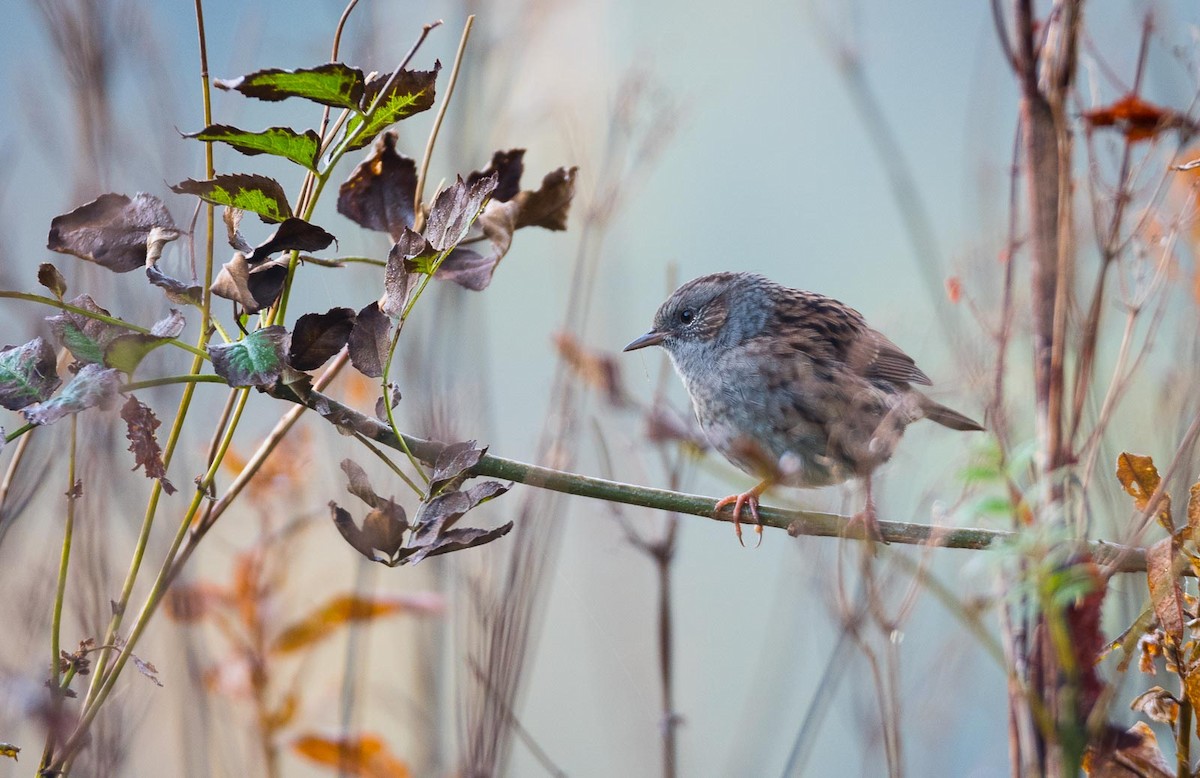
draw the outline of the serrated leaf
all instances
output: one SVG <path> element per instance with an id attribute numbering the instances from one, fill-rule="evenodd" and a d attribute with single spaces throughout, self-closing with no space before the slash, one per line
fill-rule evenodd
<path id="1" fill-rule="evenodd" d="M 206 202 L 253 212 L 265 222 L 280 222 L 293 215 L 282 186 L 275 180 L 266 176 L 245 174 L 218 175 L 215 179 L 199 181 L 190 178 L 170 188 L 176 193 L 196 195 Z"/>
<path id="2" fill-rule="evenodd" d="M 346 345 L 356 320 L 356 314 L 352 309 L 340 307 L 331 309 L 324 314 L 308 313 L 298 318 L 292 334 L 288 355 L 288 363 L 297 370 L 308 371 L 317 369 Z"/>
<path id="3" fill-rule="evenodd" d="M 43 263 L 39 265 L 37 277 L 40 284 L 51 292 L 57 299 L 62 300 L 67 290 L 67 284 L 65 278 L 56 266 L 50 263 Z"/>
<path id="4" fill-rule="evenodd" d="M 394 132 L 387 132 L 378 138 L 371 154 L 358 165 L 339 188 L 337 211 L 364 228 L 386 232 L 396 241 L 406 229 L 414 225 L 414 203 L 417 175 L 415 161 L 395 151 L 397 137 Z"/>
<path id="5" fill-rule="evenodd" d="M 210 125 L 199 132 L 183 135 L 185 137 L 208 142 L 220 142 L 228 144 L 238 151 L 249 156 L 268 154 L 285 158 L 313 172 L 317 172 L 317 163 L 320 152 L 320 138 L 314 130 L 309 129 L 302 134 L 286 127 L 272 127 L 260 132 L 250 132 L 228 125 Z"/>
<path id="6" fill-rule="evenodd" d="M 128 375 L 132 375 L 142 360 L 152 351 L 175 338 L 182 332 L 186 322 L 180 311 L 172 310 L 168 316 L 154 325 L 149 333 L 125 333 L 111 340 L 104 349 L 103 362 L 105 366 L 120 370 Z"/>
<path id="7" fill-rule="evenodd" d="M 17 347 L 9 346 L 0 351 L 0 406 L 10 410 L 18 410 L 47 399 L 61 383 L 56 370 L 56 356 L 53 348 L 40 337 Z"/>
<path id="8" fill-rule="evenodd" d="M 167 478 L 161 448 L 158 444 L 155 431 L 162 424 L 150 408 L 141 402 L 131 394 L 121 409 L 121 417 L 126 423 L 126 436 L 130 443 L 128 450 L 135 454 L 134 471 L 141 467 L 147 477 L 159 480 L 162 488 L 168 495 L 175 493 L 176 489 Z"/>
<path id="9" fill-rule="evenodd" d="M 314 252 L 325 249 L 335 240 L 334 236 L 319 227 L 299 218 L 292 217 L 283 221 L 272 235 L 265 241 L 253 249 L 247 257 L 248 264 L 255 265 L 265 260 L 273 253 L 293 250 Z"/>
<path id="10" fill-rule="evenodd" d="M 349 148 L 354 149 L 366 146 L 382 131 L 392 124 L 433 107 L 435 96 L 435 82 L 441 63 L 436 63 L 432 71 L 416 71 L 402 70 L 382 98 L 376 102 L 390 78 L 390 74 L 377 75 L 368 82 L 362 98 L 361 109 L 364 113 L 375 105 L 375 110 L 365 123 L 362 114 L 354 114 L 347 124 L 347 136 L 352 138 Z"/>
<path id="11" fill-rule="evenodd" d="M 69 254 L 100 265 L 115 272 L 128 272 L 145 265 L 147 251 L 146 242 L 151 230 L 157 228 L 179 234 L 164 204 L 157 197 L 139 192 L 132 198 L 122 194 L 109 193 L 52 220 L 47 245 L 49 250 Z"/>
<path id="12" fill-rule="evenodd" d="M 226 344 L 213 344 L 208 346 L 208 352 L 213 362 L 214 371 L 231 386 L 267 386 L 275 383 L 285 366 L 284 355 L 287 351 L 288 333 L 282 325 L 272 325 L 255 331 L 240 340 Z"/>
<path id="13" fill-rule="evenodd" d="M 23 409 L 22 412 L 28 422 L 37 425 L 48 425 L 65 417 L 96 406 L 107 407 L 116 395 L 120 380 L 120 371 L 92 363 L 84 365 L 70 382 L 64 387 L 60 393 L 46 402 L 36 403 Z"/>
<path id="14" fill-rule="evenodd" d="M 317 67 L 293 70 L 273 69 L 261 70 L 236 79 L 214 80 L 214 85 L 221 89 L 235 90 L 246 96 L 267 101 L 278 101 L 293 97 L 298 97 L 326 105 L 354 110 L 358 109 L 364 92 L 365 80 L 361 71 L 341 63 L 328 63 Z"/>
<path id="15" fill-rule="evenodd" d="M 368 597 L 352 594 L 344 594 L 335 597 L 319 606 L 299 621 L 289 625 L 272 641 L 271 650 L 280 653 L 287 653 L 308 648 L 332 635 L 339 629 L 352 623 L 370 621 L 389 616 L 405 613 L 425 615 L 440 613 L 443 608 L 441 597 L 429 594 L 400 595 Z"/>
<path id="16" fill-rule="evenodd" d="M 376 378 L 382 377 L 390 348 L 391 334 L 391 323 L 389 318 L 380 311 L 378 302 L 373 302 L 359 312 L 348 340 L 348 350 L 352 365 L 360 372 L 369 377 Z"/>

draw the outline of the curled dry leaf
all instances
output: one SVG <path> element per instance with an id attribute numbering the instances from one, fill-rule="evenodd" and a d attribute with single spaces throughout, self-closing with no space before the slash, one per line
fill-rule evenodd
<path id="1" fill-rule="evenodd" d="M 1155 734 L 1148 724 L 1139 721 L 1127 730 L 1122 731 L 1112 726 L 1092 739 L 1084 755 L 1082 767 L 1085 774 L 1091 778 L 1174 778 L 1176 772 L 1166 760 L 1158 746 Z"/>
<path id="2" fill-rule="evenodd" d="M 159 228 L 178 237 L 178 231 L 164 204 L 157 197 L 139 192 L 132 198 L 122 194 L 109 193 L 52 220 L 47 245 L 49 250 L 70 254 L 117 272 L 128 272 L 146 265 L 147 240 L 152 229 Z"/>
<path id="3" fill-rule="evenodd" d="M 432 247 L 438 251 L 445 251 L 457 245 L 465 236 L 467 230 L 477 217 L 485 201 L 495 189 L 499 177 L 493 174 L 478 179 L 469 184 L 459 176 L 455 183 L 437 194 L 430 209 L 424 235 Z"/>
<path id="4" fill-rule="evenodd" d="M 405 613 L 415 615 L 436 615 L 444 611 L 444 600 L 434 592 L 417 594 L 368 597 L 355 594 L 345 594 L 334 597 L 316 608 L 300 620 L 286 627 L 272 642 L 271 650 L 280 653 L 288 653 L 308 648 L 333 634 L 340 628 L 352 623 L 370 621 L 389 616 Z"/>
<path id="5" fill-rule="evenodd" d="M 321 228 L 302 219 L 290 217 L 283 221 L 270 237 L 252 250 L 246 259 L 249 264 L 254 266 L 264 261 L 272 254 L 284 251 L 321 251 L 335 241 L 334 236 Z"/>
<path id="6" fill-rule="evenodd" d="M 390 566 L 396 566 L 410 551 L 403 548 L 404 535 L 409 529 L 404 509 L 391 500 L 380 500 L 377 507 L 371 509 L 360 528 L 354 521 L 350 513 L 333 502 L 329 502 L 335 526 L 346 541 L 357 551 L 367 559 Z"/>
<path id="7" fill-rule="evenodd" d="M 273 304 L 280 297 L 287 275 L 288 261 L 282 258 L 251 265 L 243 252 L 235 252 L 232 259 L 222 267 L 212 285 L 211 290 L 214 295 L 236 302 L 249 314 L 257 313 Z"/>
<path id="8" fill-rule="evenodd" d="M 380 310 L 389 317 L 398 318 L 402 316 L 416 285 L 417 270 L 421 267 L 429 268 L 437 253 L 421 235 L 406 227 L 389 252 L 385 273 L 384 294 L 379 304 Z"/>
<path id="9" fill-rule="evenodd" d="M 19 761 L 18 756 L 21 749 L 18 747 L 12 744 L 4 742 L 0 742 L 0 756 L 4 757 L 11 758 L 15 761 Z"/>
<path id="10" fill-rule="evenodd" d="M 121 416 L 127 425 L 126 436 L 130 443 L 129 449 L 135 456 L 134 470 L 142 467 L 147 477 L 159 480 L 162 488 L 168 495 L 175 493 L 176 489 L 167 478 L 161 448 L 158 443 L 155 432 L 161 423 L 151 409 L 131 394 L 121 409 Z"/>
<path id="11" fill-rule="evenodd" d="M 1195 126 L 1188 118 L 1172 110 L 1149 103 L 1136 94 L 1128 94 L 1110 105 L 1083 112 L 1083 117 L 1090 129 L 1112 127 L 1123 133 L 1130 144 L 1154 138 L 1163 131 L 1174 128 L 1183 130 L 1190 133 L 1195 131 Z"/>
<path id="12" fill-rule="evenodd" d="M 49 263 L 41 263 L 39 266 L 37 276 L 39 284 L 49 290 L 55 297 L 61 301 L 65 296 L 67 289 L 67 284 L 65 278 L 55 265 Z"/>
<path id="13" fill-rule="evenodd" d="M 48 399 L 62 382 L 57 374 L 57 362 L 54 349 L 39 337 L 20 346 L 8 346 L 0 350 L 0 406 L 10 410 L 19 410 Z"/>
<path id="14" fill-rule="evenodd" d="M 414 226 L 414 205 L 417 177 L 416 162 L 395 151 L 397 136 L 395 132 L 386 132 L 377 139 L 370 155 L 359 164 L 339 189 L 337 204 L 338 212 L 365 228 L 389 233 L 394 241 L 399 240 L 404 231 Z"/>
<path id="15" fill-rule="evenodd" d="M 347 343 L 357 317 L 352 309 L 337 306 L 322 314 L 313 313 L 305 314 L 298 318 L 292 334 L 288 355 L 288 363 L 297 370 L 308 371 L 317 369 L 343 348 Z"/>
<path id="16" fill-rule="evenodd" d="M 1146 550 L 1147 570 L 1147 581 L 1153 606 L 1160 628 L 1176 648 L 1183 646 L 1184 632 L 1184 624 L 1188 620 L 1184 609 L 1183 591 L 1179 581 L 1179 572 L 1175 567 L 1176 556 L 1173 538 L 1169 537 L 1157 542 Z"/>
<path id="17" fill-rule="evenodd" d="M 1151 457 L 1124 452 L 1118 456 L 1116 475 L 1128 494 L 1133 497 L 1136 509 L 1143 512 L 1147 510 L 1151 498 L 1159 486 L 1161 479 Z M 1158 502 L 1157 520 L 1170 532 L 1174 531 L 1170 507 L 1170 496 L 1164 492 Z"/>
<path id="18" fill-rule="evenodd" d="M 138 657 L 138 656 L 131 654 L 130 657 L 133 662 L 136 669 L 158 687 L 163 687 L 163 683 L 159 680 L 157 668 L 151 663 Z"/>
<path id="19" fill-rule="evenodd" d="M 523 159 L 526 149 L 512 149 L 507 151 L 499 150 L 495 152 L 488 166 L 481 171 L 474 171 L 467 176 L 468 185 L 495 172 L 498 178 L 497 186 L 492 195 L 493 201 L 508 202 L 520 192 L 520 181 L 524 170 Z"/>
<path id="20" fill-rule="evenodd" d="M 354 461 L 348 458 L 341 461 L 341 467 L 348 479 L 348 491 L 372 508 L 379 508 L 385 505 L 388 501 L 375 492 L 364 469 Z"/>
<path id="21" fill-rule="evenodd" d="M 435 496 L 447 491 L 457 489 L 470 475 L 468 471 L 477 465 L 487 451 L 487 446 L 479 447 L 473 439 L 448 445 L 438 455 L 428 487 L 429 495 Z"/>

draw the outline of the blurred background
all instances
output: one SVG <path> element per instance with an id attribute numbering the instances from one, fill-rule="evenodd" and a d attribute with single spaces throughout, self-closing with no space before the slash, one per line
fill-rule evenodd
<path id="1" fill-rule="evenodd" d="M 750 483 L 718 456 L 681 460 L 648 442 L 644 407 L 672 407 L 683 422 L 691 417 L 682 388 L 654 350 L 615 357 L 630 401 L 620 408 L 580 386 L 562 419 L 558 332 L 597 352 L 615 352 L 647 329 L 656 307 L 679 282 L 717 270 L 750 270 L 846 301 L 915 358 L 934 381 L 937 399 L 979 418 L 994 359 L 987 332 L 1003 272 L 1016 94 L 987 3 L 696 2 L 360 2 L 346 26 L 340 59 L 368 71 L 393 69 L 425 23 L 440 19 L 412 66 L 443 62 L 442 87 L 467 13 L 479 15 L 431 169 L 431 184 L 486 165 L 495 149 L 526 148 L 526 188 L 560 165 L 580 167 L 568 232 L 521 231 L 486 292 L 441 287 L 420 305 L 402 341 L 400 428 L 445 439 L 477 439 L 497 454 L 625 481 L 721 497 Z M 353 456 L 388 494 L 386 471 L 350 439 L 306 418 L 241 507 L 224 518 L 190 564 L 187 586 L 232 587 L 252 556 L 269 572 L 270 596 L 258 602 L 263 628 L 275 631 L 343 591 L 433 596 L 430 608 L 338 633 L 271 668 L 271 700 L 295 703 L 275 734 L 279 775 L 329 775 L 290 747 L 302 733 L 376 732 L 415 775 L 455 775 L 479 730 L 481 657 L 491 632 L 479 613 L 519 598 L 530 635 L 501 657 L 517 689 L 511 712 L 522 732 L 494 763 L 505 775 L 663 775 L 663 731 L 675 731 L 678 775 L 884 774 L 881 717 L 899 718 L 905 768 L 917 775 L 998 776 L 1008 773 L 1005 672 L 950 609 L 912 579 L 924 566 L 967 607 L 992 589 L 996 563 L 981 553 L 887 549 L 878 563 L 891 627 L 870 624 L 856 641 L 843 629 L 856 601 L 856 546 L 768 531 L 760 549 L 739 548 L 728 524 L 680 517 L 670 564 L 672 718 L 664 713 L 660 649 L 660 567 L 645 549 L 667 535 L 670 517 L 576 498 L 545 499 L 523 485 L 484 509 L 493 521 L 517 520 L 517 531 L 494 544 L 399 569 L 373 567 L 339 539 L 325 503 L 350 504 L 338 462 Z M 203 175 L 203 146 L 178 135 L 202 128 L 193 5 L 132 0 L 10 0 L 0 32 L 0 287 L 34 291 L 37 263 L 50 261 L 112 312 L 149 325 L 166 311 L 136 272 L 120 277 L 44 249 L 50 219 L 107 191 L 155 193 L 187 225 L 195 205 L 167 185 Z M 137 653 L 157 666 L 162 689 L 129 672 L 99 722 L 95 774 L 241 775 L 267 771 L 258 736 L 263 719 L 233 640 L 214 623 L 158 616 Z M 0 671 L 11 693 L 0 705 L 0 739 L 23 747 L 20 765 L 0 759 L 0 776 L 32 773 L 42 737 L 17 693 L 40 684 L 61 530 L 62 438 L 47 429 L 24 488 L 30 505 L 0 530 Z M 102 631 L 142 515 L 148 481 L 129 473 L 121 428 L 91 432 L 81 541 L 67 595 L 64 646 Z M 211 1 L 204 4 L 212 76 L 233 77 L 267 67 L 298 68 L 326 62 L 342 3 Z M 916 424 L 878 482 L 881 519 L 961 524 L 962 472 L 987 440 Z M 1149 100 L 1186 109 L 1197 90 L 1194 4 L 1153 3 L 1156 24 L 1142 90 Z M 1105 103 L 1129 88 L 1146 2 L 1089 6 L 1088 89 Z M 304 268 L 292 311 L 364 306 L 380 294 L 378 267 Z M 321 111 L 298 101 L 263 103 L 216 91 L 214 121 L 250 128 L 316 126 Z M 184 493 L 199 470 L 225 390 L 203 384 L 192 429 L 169 473 Z M 384 258 L 389 242 L 337 214 L 329 191 L 312 220 L 338 236 L 337 255 Z M 772 492 L 767 503 L 853 514 L 863 499 L 857 487 Z M 216 148 L 217 171 L 273 174 L 294 195 L 301 176 L 283 163 Z M 233 453 L 244 460 L 286 408 L 257 395 Z M 6 344 L 44 334 L 43 309 L 17 302 L 3 306 Z M 1169 452 L 1170 435 L 1144 426 L 1136 404 L 1123 420 L 1126 449 Z M 1024 346 L 1014 351 L 1014 435 L 1032 438 Z M 419 159 L 433 115 L 429 112 L 399 125 L 400 151 Z M 186 497 L 167 498 L 151 544 L 160 558 Z M 375 387 L 341 378 L 333 394 L 370 413 Z M 169 421 L 180 391 L 164 387 L 138 395 Z M 163 373 L 187 364 L 176 354 L 155 354 Z M 529 586 L 506 589 L 513 563 Z M 186 267 L 185 238 L 167 259 Z M 1153 376 L 1133 396 L 1156 397 Z"/>

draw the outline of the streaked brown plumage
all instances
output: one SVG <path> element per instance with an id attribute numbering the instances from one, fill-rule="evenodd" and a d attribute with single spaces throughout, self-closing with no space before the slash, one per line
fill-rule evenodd
<path id="1" fill-rule="evenodd" d="M 910 358 L 885 336 L 868 326 L 859 312 L 829 297 L 782 286 L 758 274 L 718 273 L 684 283 L 657 311 L 652 330 L 626 347 L 626 351 L 659 344 L 666 348 L 690 395 L 698 421 L 712 445 L 741 469 L 763 480 L 755 489 L 718 501 L 717 511 L 732 502 L 736 529 L 744 505 L 757 520 L 758 496 L 773 484 L 815 488 L 859 477 L 867 481 L 867 527 L 876 532 L 869 478 L 874 469 L 890 458 L 906 425 L 925 417 L 949 428 L 963 431 L 983 429 L 978 423 L 926 397 L 912 386 L 932 383 Z"/>

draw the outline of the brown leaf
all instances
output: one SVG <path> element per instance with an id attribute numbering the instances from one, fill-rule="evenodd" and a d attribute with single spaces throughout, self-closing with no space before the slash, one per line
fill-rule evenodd
<path id="1" fill-rule="evenodd" d="M 131 654 L 130 657 L 138 671 L 150 680 L 160 688 L 164 686 L 158 677 L 158 672 L 155 666 L 151 663 L 141 659 L 135 655 Z"/>
<path id="2" fill-rule="evenodd" d="M 308 371 L 317 369 L 346 345 L 356 320 L 356 313 L 350 308 L 338 307 L 321 314 L 311 313 L 302 315 L 298 318 L 292 334 L 288 355 L 288 363 L 297 370 Z"/>
<path id="3" fill-rule="evenodd" d="M 226 206 L 223 210 L 223 219 L 227 232 L 227 241 L 234 250 L 249 255 L 253 250 L 240 231 L 240 226 L 244 213 L 241 209 Z"/>
<path id="4" fill-rule="evenodd" d="M 1183 593 L 1179 582 L 1178 571 L 1174 568 L 1175 552 L 1173 538 L 1169 537 L 1156 542 L 1146 550 L 1147 581 L 1154 610 L 1160 626 L 1165 634 L 1177 649 L 1183 645 L 1184 625 L 1187 620 L 1184 610 Z"/>
<path id="5" fill-rule="evenodd" d="M 628 401 L 621 379 L 620 367 L 613 354 L 589 349 L 567 332 L 560 332 L 554 336 L 554 341 L 560 356 L 579 378 L 594 389 L 602 393 L 612 407 L 624 407 Z"/>
<path id="6" fill-rule="evenodd" d="M 216 606 L 226 602 L 227 598 L 222 590 L 210 584 L 202 583 L 193 584 L 176 582 L 171 585 L 164 600 L 165 614 L 172 620 L 186 624 L 199 622 L 211 614 Z"/>
<path id="7" fill-rule="evenodd" d="M 485 201 L 497 186 L 498 176 L 494 174 L 476 180 L 468 185 L 460 176 L 455 183 L 437 194 L 430 209 L 424 235 L 432 247 L 439 251 L 445 251 L 455 246 L 463 239 L 468 228 L 476 218 Z"/>
<path id="8" fill-rule="evenodd" d="M 135 455 L 134 471 L 142 466 L 147 477 L 159 480 L 162 488 L 168 495 L 174 494 L 176 489 L 167 478 L 161 450 L 156 438 L 155 431 L 161 424 L 151 409 L 131 394 L 121 409 L 121 416 L 127 426 L 126 436 L 131 442 L 129 448 Z"/>
<path id="9" fill-rule="evenodd" d="M 1138 722 L 1124 732 L 1112 728 L 1092 743 L 1085 754 L 1082 766 L 1085 774 L 1093 778 L 1174 778 L 1175 772 L 1162 754 L 1153 731 L 1146 722 Z"/>
<path id="10" fill-rule="evenodd" d="M 457 247 L 450 253 L 437 270 L 436 278 L 450 280 L 472 291 L 481 291 L 489 285 L 498 264 L 510 248 L 520 208 L 516 201 L 504 202 L 488 202 L 476 223 L 482 234 L 490 242 L 490 252 L 482 254 L 472 249 Z"/>
<path id="11" fill-rule="evenodd" d="M 162 201 L 152 195 L 138 193 L 132 199 L 122 194 L 109 193 L 52 220 L 47 245 L 50 250 L 70 254 L 117 272 L 128 272 L 145 265 L 147 253 L 147 239 L 151 230 L 157 227 L 179 235 L 172 219 Z"/>
<path id="12" fill-rule="evenodd" d="M 9 743 L 4 742 L 0 742 L 0 756 L 4 757 L 11 758 L 15 761 L 19 761 L 18 756 L 21 749 L 18 747 Z"/>
<path id="13" fill-rule="evenodd" d="M 282 654 L 307 648 L 323 640 L 350 623 L 368 621 L 402 613 L 418 615 L 435 615 L 442 612 L 444 605 L 440 596 L 432 593 L 368 597 L 351 594 L 338 595 L 315 609 L 302 619 L 286 627 L 273 641 L 271 650 Z"/>
<path id="14" fill-rule="evenodd" d="M 1093 582 L 1087 593 L 1079 597 L 1067 607 L 1064 615 L 1070 634 L 1070 643 L 1079 677 L 1078 714 L 1080 720 L 1086 720 L 1103 692 L 1105 685 L 1097 671 L 1098 661 L 1107 649 L 1108 644 L 1101 625 L 1102 609 L 1107 583 L 1096 564 L 1088 557 L 1075 562 L 1076 568 L 1087 573 Z"/>
<path id="15" fill-rule="evenodd" d="M 537 226 L 556 231 L 566 230 L 570 205 L 574 195 L 578 167 L 561 167 L 545 175 L 538 190 L 521 192 L 513 199 L 520 206 L 520 213 L 516 221 L 516 229 L 528 226 Z"/>
<path id="16" fill-rule="evenodd" d="M 1200 480 L 1191 486 L 1189 490 L 1189 499 L 1187 507 L 1187 522 L 1186 535 L 1193 540 L 1200 542 Z"/>
<path id="17" fill-rule="evenodd" d="M 41 263 L 39 266 L 37 277 L 40 284 L 51 292 L 57 299 L 62 300 L 67 290 L 67 284 L 65 278 L 55 265 L 49 263 Z"/>
<path id="18" fill-rule="evenodd" d="M 381 312 L 378 302 L 373 302 L 361 310 L 358 314 L 348 340 L 348 349 L 352 365 L 360 372 L 369 377 L 376 378 L 382 377 L 389 353 L 391 341 L 391 320 Z"/>
<path id="19" fill-rule="evenodd" d="M 247 261 L 252 267 L 264 261 L 272 254 L 284 251 L 306 251 L 311 252 L 323 250 L 335 241 L 334 236 L 321 228 L 302 219 L 290 217 L 283 221 L 268 239 L 253 249 L 247 257 Z"/>
<path id="20" fill-rule="evenodd" d="M 1125 489 L 1134 499 L 1136 509 L 1144 512 L 1147 508 L 1150 500 L 1160 483 L 1160 477 L 1151 457 L 1124 452 L 1118 456 L 1116 475 Z M 1174 528 L 1171 516 L 1169 495 L 1163 493 L 1159 501 L 1157 519 L 1169 532 L 1173 532 Z"/>
<path id="21" fill-rule="evenodd" d="M 284 259 L 272 260 L 253 266 L 248 261 L 246 255 L 240 252 L 235 252 L 232 259 L 222 267 L 212 285 L 211 290 L 214 295 L 236 302 L 244 308 L 246 313 L 256 313 L 272 305 L 280 296 L 287 274 L 288 261 Z"/>
<path id="22" fill-rule="evenodd" d="M 375 492 L 364 469 L 351 459 L 344 459 L 341 463 L 341 468 L 347 476 L 348 481 L 347 490 L 372 508 L 379 508 L 389 502 Z"/>
<path id="23" fill-rule="evenodd" d="M 384 294 L 380 302 L 380 310 L 389 317 L 398 318 L 402 315 L 408 303 L 410 295 L 416 287 L 417 274 L 414 270 L 415 266 L 429 263 L 437 253 L 420 234 L 406 227 L 389 252 L 385 273 Z"/>
<path id="24" fill-rule="evenodd" d="M 387 232 L 396 242 L 405 230 L 414 226 L 414 204 L 417 176 L 415 161 L 395 151 L 397 136 L 395 132 L 386 132 L 377 139 L 370 155 L 359 164 L 339 189 L 337 211 L 364 228 Z"/>
<path id="25" fill-rule="evenodd" d="M 1188 127 L 1187 117 L 1182 117 L 1174 111 L 1151 104 L 1136 94 L 1128 94 L 1110 105 L 1083 112 L 1083 116 L 1090 129 L 1101 127 L 1112 127 L 1121 131 L 1129 142 L 1134 143 L 1153 138 L 1166 129 L 1174 127 Z"/>
<path id="26" fill-rule="evenodd" d="M 438 455 L 428 488 L 430 495 L 436 495 L 449 490 L 457 489 L 462 482 L 471 476 L 466 472 L 477 465 L 487 451 L 487 446 L 479 447 L 473 439 L 448 445 Z"/>
<path id="27" fill-rule="evenodd" d="M 491 196 L 494 201 L 507 202 L 517 195 L 520 190 L 520 180 L 523 173 L 523 157 L 526 149 L 513 149 L 506 151 L 495 151 L 489 165 L 481 171 L 475 171 L 469 174 L 466 182 L 470 184 L 493 173 L 497 173 L 498 179 L 497 187 Z"/>
<path id="28" fill-rule="evenodd" d="M 328 737 L 307 733 L 297 738 L 292 745 L 294 752 L 318 764 L 336 768 L 344 774 L 364 778 L 410 778 L 411 774 L 408 765 L 393 755 L 380 737 L 373 734 L 365 734 L 346 738 Z"/>

